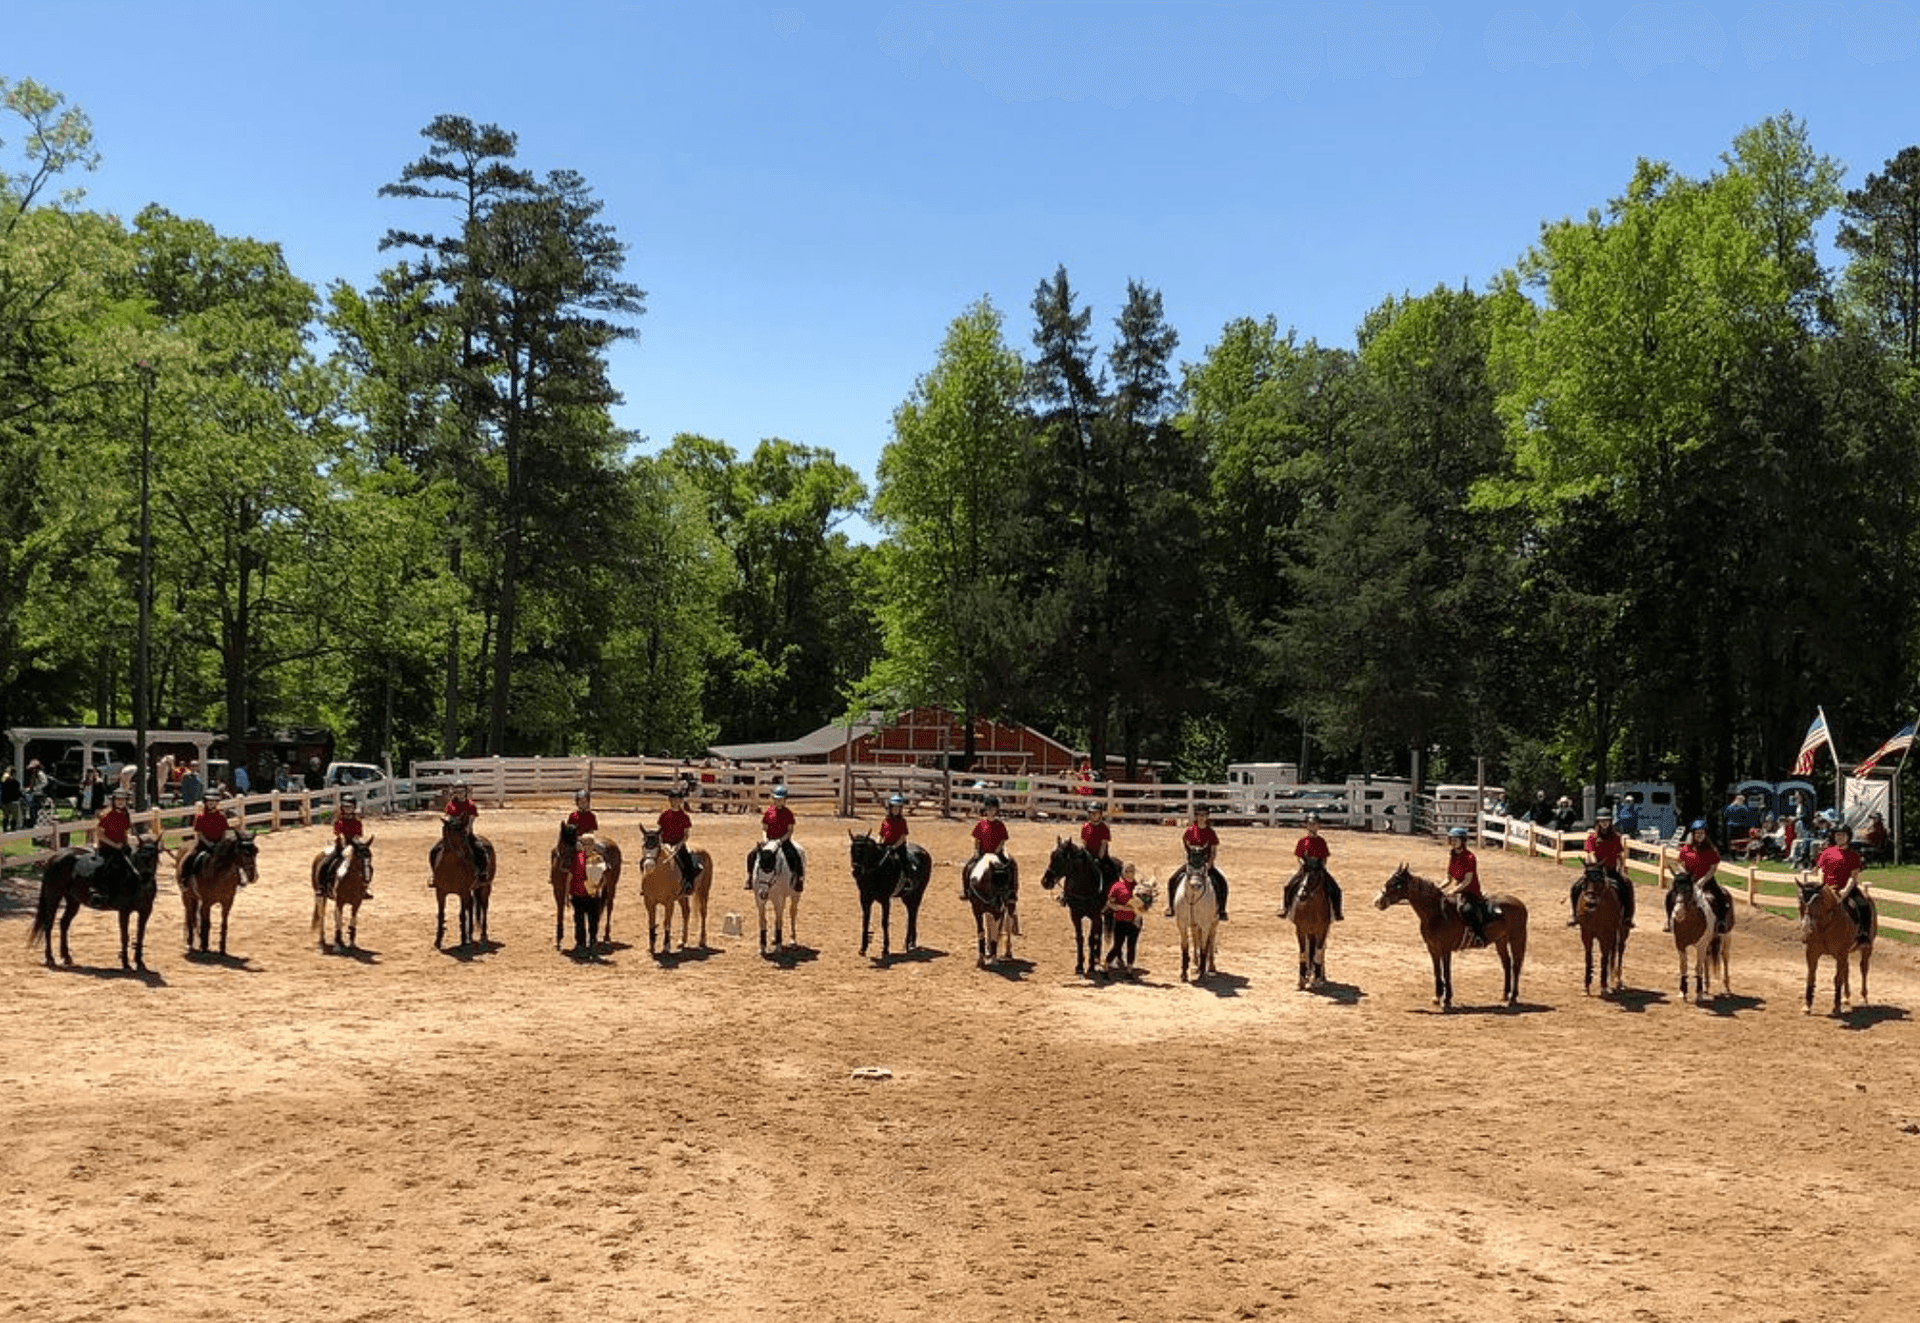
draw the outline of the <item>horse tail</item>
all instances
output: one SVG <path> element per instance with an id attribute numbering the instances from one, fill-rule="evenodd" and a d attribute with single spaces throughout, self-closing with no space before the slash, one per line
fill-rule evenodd
<path id="1" fill-rule="evenodd" d="M 42 884 L 27 940 L 30 945 L 47 937 L 54 927 L 60 904 L 71 882 L 72 858 L 56 858 L 48 862 L 42 874 Z"/>

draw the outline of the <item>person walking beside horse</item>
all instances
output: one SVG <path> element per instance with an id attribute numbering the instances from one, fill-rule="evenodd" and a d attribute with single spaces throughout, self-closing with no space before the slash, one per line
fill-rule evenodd
<path id="1" fill-rule="evenodd" d="M 1109 971 L 1131 972 L 1136 959 L 1142 912 L 1136 901 L 1137 880 L 1135 866 L 1129 862 L 1108 889 L 1105 910 L 1111 923 L 1111 935 L 1106 967 Z"/>
<path id="2" fill-rule="evenodd" d="M 1603 808 L 1596 813 L 1595 825 L 1584 841 L 1583 853 L 1588 862 L 1600 865 L 1614 886 L 1621 902 L 1626 928 L 1634 927 L 1634 887 L 1625 872 L 1625 839 L 1616 832 L 1611 812 Z M 1576 880 L 1571 887 L 1569 895 L 1572 912 L 1568 927 L 1579 927 L 1580 896 L 1585 880 Z"/>
<path id="3" fill-rule="evenodd" d="M 1325 866 L 1330 854 L 1330 846 L 1319 830 L 1320 819 L 1318 813 L 1308 813 L 1305 825 L 1305 833 L 1296 844 L 1294 854 L 1299 866 L 1283 892 L 1283 917 L 1291 917 L 1294 904 L 1309 872 L 1317 867 L 1320 871 L 1334 921 L 1344 921 L 1340 886 Z"/>

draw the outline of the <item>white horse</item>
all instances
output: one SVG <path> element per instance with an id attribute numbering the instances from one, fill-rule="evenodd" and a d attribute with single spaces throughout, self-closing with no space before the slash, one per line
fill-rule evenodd
<path id="1" fill-rule="evenodd" d="M 1191 961 L 1193 983 L 1217 971 L 1215 954 L 1218 908 L 1217 898 L 1208 869 L 1203 864 L 1197 868 L 1190 866 L 1184 868 L 1170 881 L 1173 910 L 1180 932 L 1182 951 L 1182 982 L 1188 981 Z"/>
<path id="2" fill-rule="evenodd" d="M 797 913 L 799 893 L 794 886 L 794 877 L 782 844 L 776 841 L 768 841 L 757 847 L 750 858 L 750 876 L 759 916 L 760 947 L 764 955 L 768 950 L 768 916 L 770 908 L 773 916 L 773 950 L 778 951 L 787 945 L 797 943 Z"/>

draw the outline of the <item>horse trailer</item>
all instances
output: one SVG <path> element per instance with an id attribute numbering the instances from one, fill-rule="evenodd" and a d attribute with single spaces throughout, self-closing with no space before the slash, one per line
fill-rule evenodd
<path id="1" fill-rule="evenodd" d="M 1640 839 L 1645 840 L 1666 840 L 1671 838 L 1678 825 L 1675 787 L 1670 783 L 1632 782 L 1610 782 L 1606 788 L 1608 804 L 1616 807 L 1625 795 L 1632 792 L 1636 797 L 1639 813 Z M 1584 821 L 1591 822 L 1598 807 L 1593 787 L 1589 786 L 1584 789 Z"/>

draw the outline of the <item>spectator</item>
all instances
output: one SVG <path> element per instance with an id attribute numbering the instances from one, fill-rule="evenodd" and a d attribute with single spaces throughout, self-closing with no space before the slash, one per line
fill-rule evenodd
<path id="1" fill-rule="evenodd" d="M 275 786 L 276 792 L 283 794 L 290 792 L 293 787 L 291 766 L 285 764 L 281 764 L 276 767 Z"/>
<path id="2" fill-rule="evenodd" d="M 1640 816 L 1636 794 L 1629 792 L 1622 796 L 1614 815 L 1616 831 L 1623 838 L 1629 840 L 1637 840 L 1640 829 Z"/>
<path id="3" fill-rule="evenodd" d="M 243 762 L 233 769 L 233 787 L 238 794 L 244 796 L 251 792 L 250 774 Z"/>
<path id="4" fill-rule="evenodd" d="M 1722 824 L 1725 843 L 1730 853 L 1744 849 L 1757 820 L 1755 810 L 1749 806 L 1744 793 L 1736 793 L 1729 804 L 1722 810 Z"/>
<path id="5" fill-rule="evenodd" d="M 1563 834 L 1572 833 L 1578 820 L 1576 811 L 1569 796 L 1560 796 L 1553 811 L 1552 824 L 1555 830 Z"/>
<path id="6" fill-rule="evenodd" d="M 22 825 L 24 791 L 10 766 L 0 774 L 0 830 L 16 830 Z"/>
<path id="7" fill-rule="evenodd" d="M 1547 828 L 1552 826 L 1554 817 L 1554 806 L 1549 802 L 1543 789 L 1537 789 L 1533 801 L 1526 818 L 1536 827 Z"/>
<path id="8" fill-rule="evenodd" d="M 38 822 L 41 811 L 48 801 L 49 779 L 39 760 L 33 759 L 26 764 L 23 797 L 24 825 L 30 826 Z"/>
<path id="9" fill-rule="evenodd" d="M 304 787 L 309 791 L 319 791 L 325 789 L 325 773 L 318 756 L 309 756 L 304 777 Z"/>
<path id="10" fill-rule="evenodd" d="M 90 819 L 96 818 L 106 805 L 108 788 L 103 780 L 97 767 L 87 767 L 79 789 L 77 809 L 82 817 Z"/>
<path id="11" fill-rule="evenodd" d="M 178 783 L 178 794 L 181 802 L 188 805 L 199 805 L 206 796 L 206 785 L 198 770 L 191 760 L 183 762 Z"/>

